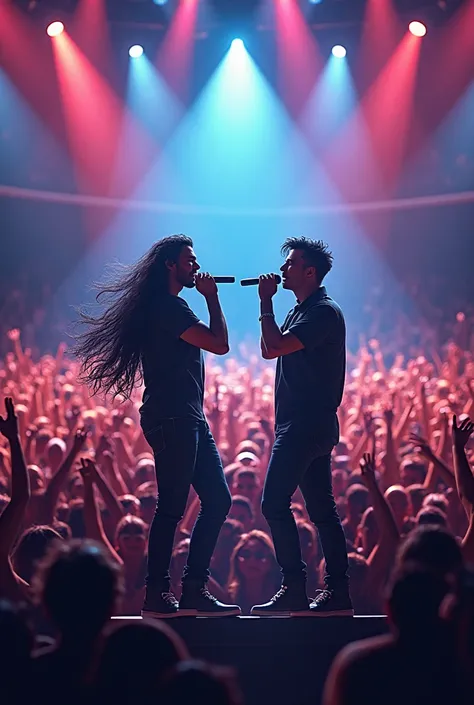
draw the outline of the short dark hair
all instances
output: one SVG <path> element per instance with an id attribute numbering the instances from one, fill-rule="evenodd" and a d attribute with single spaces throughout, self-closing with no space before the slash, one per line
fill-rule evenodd
<path id="1" fill-rule="evenodd" d="M 447 518 L 445 514 L 438 507 L 434 506 L 426 506 L 417 513 L 416 519 L 416 523 L 419 525 L 431 525 L 447 526 Z"/>
<path id="2" fill-rule="evenodd" d="M 308 266 L 313 266 L 316 270 L 318 281 L 322 282 L 327 273 L 331 270 L 333 263 L 333 256 L 326 243 L 321 240 L 315 240 L 305 237 L 292 237 L 286 239 L 281 248 L 282 255 L 287 255 L 290 250 L 301 250 L 303 253 L 303 257 Z"/>
<path id="3" fill-rule="evenodd" d="M 435 573 L 422 564 L 408 563 L 397 570 L 393 576 L 389 590 L 388 601 L 390 609 L 391 620 L 397 629 L 404 634 L 411 633 L 425 633 L 434 629 L 440 624 L 439 609 L 442 602 L 449 590 L 449 584 L 444 575 Z"/>
<path id="4" fill-rule="evenodd" d="M 415 562 L 438 574 L 444 575 L 448 573 L 459 574 L 463 567 L 463 556 L 459 545 L 456 539 L 445 527 L 428 525 L 421 525 L 413 529 L 399 547 L 396 559 L 396 566 L 401 567 L 405 564 Z"/>
<path id="5" fill-rule="evenodd" d="M 249 516 L 253 519 L 254 515 L 254 511 L 250 500 L 246 497 L 242 495 L 234 495 L 232 499 L 232 504 L 239 506 L 244 507 L 248 510 Z"/>
<path id="6" fill-rule="evenodd" d="M 122 576 L 120 567 L 107 553 L 102 545 L 89 540 L 82 541 L 78 540 L 64 541 L 60 540 L 51 545 L 34 578 L 33 585 L 36 601 L 42 603 L 54 624 L 62 634 L 90 635 L 98 633 L 108 621 L 112 615 L 118 599 L 123 592 Z"/>

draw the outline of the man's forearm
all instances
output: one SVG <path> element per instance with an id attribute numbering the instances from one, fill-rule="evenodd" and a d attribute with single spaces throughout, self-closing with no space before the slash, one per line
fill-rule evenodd
<path id="1" fill-rule="evenodd" d="M 227 326 L 218 296 L 207 297 L 206 300 L 210 318 L 209 327 L 214 336 L 218 339 L 219 342 L 228 347 L 228 333 Z"/>
<path id="2" fill-rule="evenodd" d="M 274 318 L 273 303 L 271 298 L 269 299 L 262 299 L 260 302 L 261 326 L 262 339 L 266 349 L 269 351 L 277 349 L 280 344 L 282 336 L 281 332 Z"/>
<path id="3" fill-rule="evenodd" d="M 472 512 L 474 505 L 474 479 L 464 447 L 453 444 L 453 455 L 455 474 L 456 483 L 459 497 L 462 502 L 469 504 Z"/>
<path id="4" fill-rule="evenodd" d="M 30 485 L 28 472 L 20 441 L 18 437 L 10 441 L 11 462 L 12 470 L 11 488 L 12 498 L 28 501 L 30 494 Z"/>

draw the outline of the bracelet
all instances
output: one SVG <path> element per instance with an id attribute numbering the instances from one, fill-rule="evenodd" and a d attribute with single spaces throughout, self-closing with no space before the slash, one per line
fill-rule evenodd
<path id="1" fill-rule="evenodd" d="M 259 322 L 261 322 L 263 318 L 267 317 L 272 318 L 274 319 L 275 317 L 274 313 L 262 313 L 259 318 Z"/>

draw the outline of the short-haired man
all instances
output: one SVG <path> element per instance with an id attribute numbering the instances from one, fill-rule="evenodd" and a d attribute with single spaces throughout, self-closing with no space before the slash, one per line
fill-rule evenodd
<path id="1" fill-rule="evenodd" d="M 331 476 L 331 453 L 339 438 L 337 411 L 343 395 L 346 362 L 344 317 L 338 304 L 329 297 L 321 283 L 332 266 L 332 255 L 324 243 L 306 238 L 290 238 L 283 244 L 282 253 L 287 257 L 281 268 L 283 287 L 294 292 L 298 303 L 288 314 L 281 330 L 275 322 L 272 299 L 277 290 L 276 274 L 261 275 L 259 285 L 262 356 L 266 359 L 277 359 L 275 390 L 276 435 L 264 489 L 262 511 L 269 524 L 283 577 L 282 588 L 268 603 L 253 607 L 252 614 L 261 616 L 310 614 L 315 616 L 352 615 L 353 610 L 348 587 L 348 564 L 345 538 L 333 496 Z M 299 485 L 311 520 L 317 527 L 326 563 L 325 589 L 319 591 L 310 605 L 306 593 L 306 567 L 303 561 L 298 532 L 290 507 L 292 496 Z"/>

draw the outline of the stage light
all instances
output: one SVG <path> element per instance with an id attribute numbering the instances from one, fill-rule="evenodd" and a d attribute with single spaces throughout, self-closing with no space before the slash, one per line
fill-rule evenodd
<path id="1" fill-rule="evenodd" d="M 63 32 L 65 28 L 63 23 L 59 21 L 54 21 L 48 25 L 47 30 L 46 30 L 48 35 L 53 38 L 59 36 Z"/>
<path id="2" fill-rule="evenodd" d="M 153 0 L 153 3 L 156 5 L 164 5 L 166 4 L 168 0 Z"/>
<path id="3" fill-rule="evenodd" d="M 129 54 L 131 58 L 138 58 L 142 56 L 144 52 L 143 47 L 140 45 L 133 45 L 129 50 Z"/>
<path id="4" fill-rule="evenodd" d="M 422 22 L 416 21 L 412 21 L 409 25 L 409 30 L 413 35 L 417 37 L 421 37 L 425 36 L 427 32 L 427 28 L 426 27 Z"/>
<path id="5" fill-rule="evenodd" d="M 245 46 L 243 40 L 239 38 L 237 38 L 233 40 L 231 44 L 231 48 L 235 50 L 240 50 L 245 48 Z"/>
<path id="6" fill-rule="evenodd" d="M 321 0 L 309 0 L 309 3 L 312 4 L 319 4 L 323 1 Z"/>
<path id="7" fill-rule="evenodd" d="M 347 52 L 345 48 L 341 45 L 337 45 L 332 48 L 332 55 L 337 58 L 342 58 L 346 57 Z"/>

